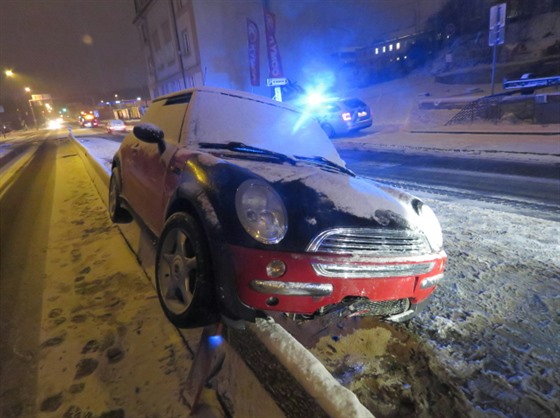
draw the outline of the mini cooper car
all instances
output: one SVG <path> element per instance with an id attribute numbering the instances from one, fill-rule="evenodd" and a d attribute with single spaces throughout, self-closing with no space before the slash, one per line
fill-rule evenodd
<path id="1" fill-rule="evenodd" d="M 442 231 L 433 212 L 421 199 L 361 177 L 349 170 L 315 119 L 287 105 L 262 97 L 235 91 L 206 88 L 196 88 L 164 96 L 153 101 L 140 123 L 124 139 L 113 160 L 109 197 L 109 213 L 114 222 L 127 222 L 135 218 L 157 237 L 155 272 L 158 297 L 166 316 L 178 327 L 198 327 L 218 320 L 220 315 L 230 319 L 252 321 L 258 316 L 273 311 L 312 317 L 343 306 L 360 315 L 378 315 L 396 321 L 409 320 L 425 305 L 443 275 L 446 255 L 442 247 Z"/>

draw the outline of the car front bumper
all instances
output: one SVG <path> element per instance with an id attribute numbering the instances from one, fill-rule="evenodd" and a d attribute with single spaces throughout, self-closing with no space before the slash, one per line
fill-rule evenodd
<path id="1" fill-rule="evenodd" d="M 419 304 L 428 298 L 442 278 L 446 260 L 445 252 L 418 257 L 378 258 L 358 259 L 352 256 L 314 253 L 290 253 L 251 249 L 235 246 L 230 246 L 233 259 L 236 287 L 240 300 L 249 307 L 259 310 L 304 314 L 312 314 L 329 305 L 340 303 L 344 298 L 351 297 L 366 298 L 374 302 L 408 299 L 411 306 Z M 266 271 L 271 262 L 284 263 L 285 271 L 280 277 L 273 277 Z M 347 276 L 342 272 L 345 265 L 353 273 Z M 367 271 L 364 277 L 360 277 L 360 270 Z M 319 266 L 333 267 L 323 271 Z M 330 275 L 333 271 L 340 272 Z"/>

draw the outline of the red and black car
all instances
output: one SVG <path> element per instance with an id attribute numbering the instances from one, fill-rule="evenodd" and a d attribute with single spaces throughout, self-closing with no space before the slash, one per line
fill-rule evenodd
<path id="1" fill-rule="evenodd" d="M 110 185 L 109 210 L 113 221 L 124 222 L 136 218 L 157 236 L 156 282 L 159 299 L 168 318 L 179 327 L 200 326 L 216 320 L 220 314 L 232 319 L 253 320 L 262 312 L 275 311 L 314 316 L 344 305 L 357 314 L 378 315 L 397 321 L 409 320 L 425 305 L 443 275 L 446 260 L 440 226 L 433 212 L 421 199 L 361 177 L 349 170 L 316 120 L 291 107 L 265 98 L 236 91 L 205 88 L 195 88 L 155 99 L 140 124 L 126 136 L 114 158 Z"/>

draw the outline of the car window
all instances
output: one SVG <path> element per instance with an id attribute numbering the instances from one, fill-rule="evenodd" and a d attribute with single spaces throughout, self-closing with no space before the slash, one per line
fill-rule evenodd
<path id="1" fill-rule="evenodd" d="M 166 98 L 154 101 L 150 106 L 142 119 L 143 122 L 154 124 L 163 130 L 165 140 L 170 143 L 179 144 L 181 137 L 181 130 L 191 95 L 189 94 Z"/>
<path id="2" fill-rule="evenodd" d="M 344 104 L 351 108 L 362 107 L 367 105 L 362 101 L 358 99 L 347 99 L 343 101 Z"/>
<path id="3" fill-rule="evenodd" d="M 266 100 L 261 100 L 234 95 L 208 91 L 196 91 L 196 97 L 189 111 L 190 117 L 188 137 L 190 142 L 195 146 L 199 143 L 213 143 L 224 144 L 230 142 L 240 142 L 248 145 L 291 156 L 314 157 L 322 157 L 341 166 L 345 166 L 337 151 L 316 120 L 312 115 L 302 113 L 290 107 Z"/>

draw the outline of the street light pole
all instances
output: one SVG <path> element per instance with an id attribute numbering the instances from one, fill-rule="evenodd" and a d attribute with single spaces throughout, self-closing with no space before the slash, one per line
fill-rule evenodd
<path id="1" fill-rule="evenodd" d="M 34 109 L 32 104 L 33 100 L 34 99 L 30 99 L 28 100 L 32 115 L 33 119 L 34 125 L 35 130 L 37 130 L 37 121 L 35 115 Z"/>
<path id="2" fill-rule="evenodd" d="M 37 130 L 37 122 L 33 106 L 32 101 L 33 103 L 33 99 L 34 98 L 28 100 L 33 120 L 35 130 L 36 128 Z M 30 87 L 26 87 L 24 88 L 25 92 L 29 93 L 31 92 L 31 88 Z"/>

